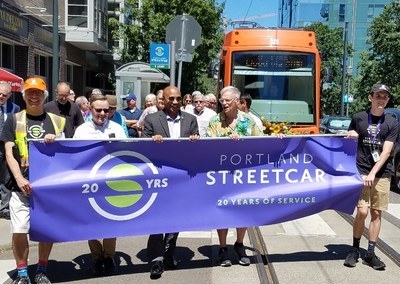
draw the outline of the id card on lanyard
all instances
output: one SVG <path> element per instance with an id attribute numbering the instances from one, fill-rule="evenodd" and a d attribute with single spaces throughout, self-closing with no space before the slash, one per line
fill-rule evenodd
<path id="1" fill-rule="evenodd" d="M 368 119 L 369 121 L 369 132 L 371 143 L 370 148 L 372 157 L 375 163 L 379 161 L 380 159 L 380 154 L 379 149 L 378 149 L 374 146 L 376 145 L 375 142 L 378 134 L 379 134 L 383 116 L 384 114 L 381 116 L 375 129 L 375 133 L 372 133 L 372 115 L 370 111 L 369 113 Z"/>

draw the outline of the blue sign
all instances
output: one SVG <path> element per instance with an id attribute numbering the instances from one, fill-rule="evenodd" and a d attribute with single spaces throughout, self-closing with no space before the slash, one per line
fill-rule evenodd
<path id="1" fill-rule="evenodd" d="M 236 141 L 229 139 L 201 139 L 197 141 L 165 139 L 162 144 L 147 140 L 121 141 L 61 141 L 48 144 L 41 142 L 30 142 L 30 180 L 32 184 L 30 238 L 36 241 L 58 242 L 152 234 L 156 233 L 257 226 L 279 223 L 307 216 L 329 209 L 337 210 L 352 214 L 364 183 L 356 168 L 355 158 L 357 143 L 350 139 L 331 137 L 256 138 L 252 137 Z"/>
<path id="2" fill-rule="evenodd" d="M 170 69 L 170 45 L 168 44 L 156 44 L 152 43 L 154 44 L 150 44 L 150 64 L 151 68 L 168 69 Z"/>

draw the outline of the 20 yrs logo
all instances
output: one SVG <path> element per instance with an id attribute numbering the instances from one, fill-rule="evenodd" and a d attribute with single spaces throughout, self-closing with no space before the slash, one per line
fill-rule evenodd
<path id="1" fill-rule="evenodd" d="M 160 174 L 157 169 L 148 158 L 139 153 L 130 151 L 117 151 L 101 158 L 92 168 L 89 175 L 89 179 L 97 180 L 101 176 L 108 179 L 105 183 L 106 187 L 105 190 L 111 190 L 110 195 L 105 197 L 106 202 L 114 208 L 128 208 L 132 207 L 135 211 L 124 214 L 117 214 L 101 207 L 101 202 L 97 202 L 95 195 L 99 191 L 100 187 L 97 182 L 83 184 L 82 189 L 82 193 L 91 195 L 88 200 L 92 208 L 100 215 L 108 219 L 119 221 L 129 220 L 138 217 L 149 209 L 156 199 L 158 192 L 154 192 L 149 195 L 143 195 L 143 185 L 132 179 L 144 175 L 142 168 L 143 166 L 154 175 Z M 148 179 L 145 186 L 149 187 L 167 187 L 167 179 Z M 117 158 L 119 161 L 134 158 L 140 161 L 140 168 L 131 163 L 117 163 L 110 168 L 105 164 Z M 143 205 L 139 208 L 133 208 L 140 200 Z M 141 200 L 148 197 L 148 200 Z M 121 193 L 116 195 L 114 192 Z"/>

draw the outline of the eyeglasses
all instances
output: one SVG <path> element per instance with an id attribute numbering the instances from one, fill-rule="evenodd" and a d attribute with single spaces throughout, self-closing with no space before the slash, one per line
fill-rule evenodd
<path id="1" fill-rule="evenodd" d="M 175 98 L 178 102 L 182 101 L 182 97 L 175 97 L 171 96 L 167 99 L 171 102 L 174 102 L 175 100 Z"/>
<path id="2" fill-rule="evenodd" d="M 229 104 L 235 100 L 236 99 L 219 99 L 219 102 L 222 104 L 226 103 Z"/>
<path id="3" fill-rule="evenodd" d="M 101 113 L 103 110 L 104 113 L 108 113 L 109 111 L 109 109 L 98 108 L 94 108 L 94 109 L 97 113 Z"/>
<path id="4" fill-rule="evenodd" d="M 206 102 L 204 101 L 195 100 L 194 102 L 195 104 L 200 103 L 200 104 Z"/>

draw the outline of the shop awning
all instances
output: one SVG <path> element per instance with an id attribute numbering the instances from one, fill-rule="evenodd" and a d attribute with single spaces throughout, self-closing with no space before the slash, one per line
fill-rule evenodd
<path id="1" fill-rule="evenodd" d="M 5 81 L 9 83 L 12 87 L 12 91 L 16 91 L 20 92 L 22 89 L 23 84 L 23 80 L 22 78 L 11 73 L 1 68 L 0 69 L 0 81 Z"/>

